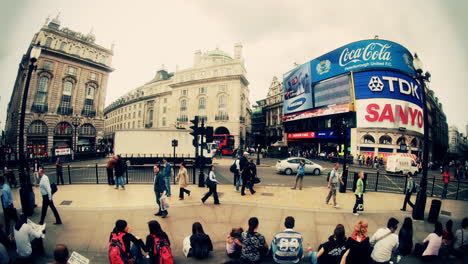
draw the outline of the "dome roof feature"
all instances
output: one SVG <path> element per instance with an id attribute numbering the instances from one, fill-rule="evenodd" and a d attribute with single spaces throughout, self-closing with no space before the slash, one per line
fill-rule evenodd
<path id="1" fill-rule="evenodd" d="M 206 52 L 206 56 L 217 57 L 224 57 L 230 59 L 232 59 L 232 57 L 230 56 L 225 52 L 216 48 L 217 49 Z"/>

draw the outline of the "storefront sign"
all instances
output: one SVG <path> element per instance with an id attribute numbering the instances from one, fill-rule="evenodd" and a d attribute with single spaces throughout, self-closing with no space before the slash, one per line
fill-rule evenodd
<path id="1" fill-rule="evenodd" d="M 354 73 L 354 84 L 356 99 L 384 98 L 402 100 L 410 102 L 422 107 L 421 87 L 415 79 L 401 73 L 389 71 L 369 71 L 365 72 Z"/>
<path id="2" fill-rule="evenodd" d="M 313 109 L 308 111 L 306 111 L 299 113 L 291 114 L 287 115 L 283 115 L 283 122 L 293 121 L 302 119 L 315 117 L 335 114 L 344 113 L 348 112 L 352 110 L 352 105 L 348 104 L 345 104 L 341 105 L 334 105 L 317 109 Z"/>
<path id="3" fill-rule="evenodd" d="M 338 138 L 341 136 L 337 135 L 337 132 L 335 131 L 310 131 L 308 132 L 289 133 L 288 136 L 288 140 L 307 139 L 314 139 L 312 138 L 323 139 Z M 349 138 L 350 134 L 349 128 L 346 134 L 347 138 Z"/>
<path id="4" fill-rule="evenodd" d="M 348 72 L 353 71 L 378 68 L 382 69 L 385 68 L 396 69 L 414 76 L 413 59 L 411 54 L 407 49 L 400 45 L 391 41 L 372 39 L 374 40 L 365 40 L 354 42 L 339 48 L 315 59 L 311 61 L 311 66 L 313 73 L 313 81 L 316 82 Z"/>
<path id="5" fill-rule="evenodd" d="M 71 155 L 71 149 L 69 148 L 59 148 L 55 149 L 55 154 L 56 156 L 67 155 Z"/>
<path id="6" fill-rule="evenodd" d="M 389 128 L 398 129 L 403 128 L 421 133 L 423 133 L 423 113 L 421 107 L 413 103 L 405 101 L 392 99 L 382 99 L 379 98 L 375 99 L 361 99 L 356 101 L 357 107 L 357 111 L 356 115 L 357 119 L 357 128 Z"/>
<path id="7" fill-rule="evenodd" d="M 283 113 L 286 114 L 311 109 L 313 105 L 311 90 L 312 76 L 311 78 L 310 62 L 304 64 L 285 74 L 283 81 L 284 100 L 283 109 Z"/>

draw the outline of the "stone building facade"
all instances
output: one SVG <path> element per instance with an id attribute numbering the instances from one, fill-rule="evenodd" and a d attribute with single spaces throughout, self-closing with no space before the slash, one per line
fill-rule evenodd
<path id="1" fill-rule="evenodd" d="M 8 107 L 8 113 L 6 127 L 7 142 L 17 151 L 21 105 L 24 87 L 28 70 L 30 51 L 33 44 L 39 44 L 41 48 L 41 53 L 36 63 L 37 69 L 32 73 L 26 106 L 25 127 L 25 140 L 27 151 L 29 157 L 42 157 L 55 155 L 54 149 L 64 149 L 73 150 L 77 153 L 93 153 L 96 149 L 96 145 L 103 136 L 104 122 L 103 113 L 108 79 L 109 75 L 113 70 L 111 66 L 113 51 L 100 46 L 95 43 L 95 37 L 92 33 L 84 34 L 65 28 L 60 28 L 60 20 L 56 18 L 47 22 L 34 36 L 27 52 L 22 59 Z M 78 121 L 76 128 L 72 125 L 72 118 Z"/>
<path id="2" fill-rule="evenodd" d="M 246 71 L 242 54 L 242 45 L 235 44 L 233 57 L 218 49 L 205 52 L 195 51 L 193 67 L 173 72 L 169 72 L 164 69 L 157 71 L 155 77 L 144 85 L 134 89 L 107 106 L 104 112 L 105 116 L 105 130 L 106 138 L 111 145 L 114 132 L 118 130 L 164 128 L 183 127 L 189 129 L 191 120 L 197 115 L 204 119 L 205 126 L 214 126 L 214 134 L 227 134 L 234 135 L 235 147 L 247 145 L 246 137 L 249 132 L 250 120 L 249 83 L 246 76 Z"/>
<path id="3" fill-rule="evenodd" d="M 282 142 L 286 142 L 283 127 L 282 117 L 283 113 L 283 89 L 282 82 L 275 76 L 273 78 L 269 88 L 264 109 L 266 121 L 266 141 L 267 146 L 278 141 Z"/>

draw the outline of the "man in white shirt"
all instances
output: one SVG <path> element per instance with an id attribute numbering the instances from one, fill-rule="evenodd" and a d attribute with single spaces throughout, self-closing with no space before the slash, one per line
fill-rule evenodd
<path id="1" fill-rule="evenodd" d="M 49 205 L 52 210 L 56 220 L 55 225 L 61 225 L 62 223 L 61 219 L 55 206 L 52 199 L 52 195 L 50 183 L 48 176 L 46 175 L 45 174 L 42 168 L 39 169 L 39 173 L 40 181 L 39 186 L 43 200 L 42 207 L 41 219 L 39 223 L 40 225 L 44 224 L 44 222 L 47 212 Z"/>
<path id="2" fill-rule="evenodd" d="M 393 253 L 398 249 L 399 244 L 399 240 L 398 235 L 394 233 L 398 227 L 398 221 L 393 217 L 388 220 L 387 228 L 382 228 L 378 229 L 370 239 L 370 244 L 375 246 L 371 254 L 372 260 L 376 263 L 388 264 L 391 258 Z"/>
<path id="3" fill-rule="evenodd" d="M 14 234 L 16 245 L 16 251 L 19 257 L 23 260 L 29 260 L 32 256 L 33 252 L 32 248 L 31 243 L 34 239 L 40 239 L 43 234 L 39 231 L 33 229 L 30 225 L 26 223 L 24 215 L 20 221 L 14 229 Z"/>

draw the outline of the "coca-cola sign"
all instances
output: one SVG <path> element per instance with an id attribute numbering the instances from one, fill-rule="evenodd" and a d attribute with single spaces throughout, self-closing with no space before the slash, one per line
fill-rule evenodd
<path id="1" fill-rule="evenodd" d="M 311 61 L 312 77 L 313 83 L 317 82 L 352 71 L 361 71 L 367 69 L 381 69 L 395 70 L 406 73 L 410 75 L 414 75 L 413 58 L 411 54 L 407 49 L 400 45 L 390 41 L 372 39 L 374 40 L 364 40 L 351 43 L 330 52 Z"/>

